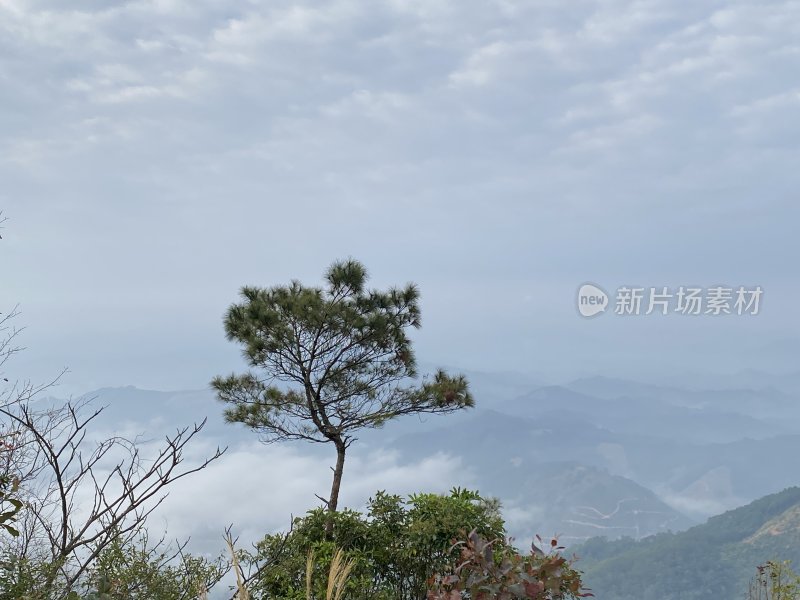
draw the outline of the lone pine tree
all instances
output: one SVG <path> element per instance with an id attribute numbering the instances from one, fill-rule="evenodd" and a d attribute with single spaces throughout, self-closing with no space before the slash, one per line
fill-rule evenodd
<path id="1" fill-rule="evenodd" d="M 347 448 L 356 440 L 355 433 L 362 428 L 377 428 L 398 416 L 422 413 L 447 413 L 475 405 L 463 375 L 451 376 L 442 370 L 417 382 L 416 362 L 407 330 L 420 327 L 419 291 L 413 284 L 381 291 L 366 289 L 367 273 L 364 265 L 354 260 L 334 262 L 325 275 L 326 287 L 306 287 L 297 281 L 269 288 L 245 287 L 241 290 L 242 301 L 231 305 L 223 322 L 228 339 L 241 344 L 251 371 L 245 374 L 214 378 L 212 385 L 221 400 L 229 405 L 225 411 L 226 421 L 243 423 L 260 433 L 263 443 L 296 440 L 333 444 L 338 454 L 329 496 L 325 502 L 329 511 L 336 512 Z"/>

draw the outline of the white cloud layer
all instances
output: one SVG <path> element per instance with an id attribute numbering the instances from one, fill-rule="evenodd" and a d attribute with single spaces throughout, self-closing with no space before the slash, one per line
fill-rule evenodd
<path id="1" fill-rule="evenodd" d="M 309 446 L 264 445 L 253 443 L 237 446 L 206 469 L 175 484 L 166 500 L 149 521 L 150 530 L 166 529 L 172 539 L 193 538 L 193 547 L 208 551 L 223 547 L 221 537 L 225 527 L 232 524 L 244 547 L 260 539 L 267 533 L 288 530 L 291 516 L 302 516 L 305 511 L 322 504 L 314 495 L 329 496 L 332 456 L 324 451 L 309 453 Z M 363 511 L 368 499 L 379 490 L 405 495 L 421 492 L 445 493 L 454 486 L 474 486 L 474 474 L 456 458 L 442 454 L 434 455 L 416 463 L 402 463 L 396 454 L 380 449 L 373 450 L 353 447 L 346 464 L 340 506 Z M 196 459 L 213 450 L 197 445 L 192 451 Z"/>

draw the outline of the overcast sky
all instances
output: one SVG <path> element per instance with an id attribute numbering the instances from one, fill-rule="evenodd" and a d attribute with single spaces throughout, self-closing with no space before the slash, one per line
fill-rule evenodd
<path id="1" fill-rule="evenodd" d="M 237 349 L 224 340 L 220 319 L 242 284 L 317 283 L 332 259 L 351 256 L 366 263 L 376 287 L 416 280 L 423 294 L 423 329 L 415 336 L 421 360 L 469 368 L 528 371 L 557 379 L 591 373 L 647 377 L 705 370 L 731 372 L 752 366 L 787 370 L 800 350 L 800 321 L 797 316 L 798 194 L 800 115 L 800 2 L 756 0 L 742 2 L 437 0 L 247 2 L 154 0 L 137 2 L 0 0 L 0 207 L 6 217 L 0 249 L 2 311 L 20 303 L 25 351 L 14 364 L 14 375 L 41 380 L 69 366 L 65 391 L 128 384 L 165 389 L 203 387 L 214 375 L 241 367 Z M 576 312 L 576 290 L 589 280 L 612 292 L 620 286 L 763 286 L 761 314 L 718 318 L 675 315 L 584 319 Z"/>

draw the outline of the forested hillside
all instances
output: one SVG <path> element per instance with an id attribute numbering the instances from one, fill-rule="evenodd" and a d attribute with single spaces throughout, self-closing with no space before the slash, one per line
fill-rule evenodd
<path id="1" fill-rule="evenodd" d="M 744 597 L 748 582 L 754 573 L 754 567 L 771 559 L 788 560 L 800 565 L 800 488 L 794 487 L 760 499 L 748 505 L 709 519 L 706 523 L 677 534 L 668 533 L 656 535 L 637 542 L 629 538 L 613 541 L 595 538 L 573 549 L 579 557 L 587 586 L 602 600 L 731 600 Z"/>

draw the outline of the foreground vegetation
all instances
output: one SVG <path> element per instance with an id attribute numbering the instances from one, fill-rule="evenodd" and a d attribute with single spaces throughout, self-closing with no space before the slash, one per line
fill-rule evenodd
<path id="1" fill-rule="evenodd" d="M 757 576 L 751 581 L 748 593 L 748 600 L 797 600 L 800 596 L 800 577 L 792 570 L 790 561 L 769 561 L 763 565 L 757 566 Z"/>
<path id="2" fill-rule="evenodd" d="M 0 540 L 0 600 L 203 600 L 232 567 L 236 574 L 237 588 L 232 597 L 238 600 L 303 599 L 454 600 L 458 598 L 525 598 L 543 600 L 584 597 L 580 575 L 563 555 L 555 540 L 523 557 L 508 541 L 498 503 L 469 490 L 454 489 L 447 495 L 423 493 L 406 498 L 379 492 L 369 501 L 366 513 L 345 509 L 332 514 L 322 506 L 295 520 L 287 533 L 266 535 L 252 552 L 237 550 L 228 532 L 230 555 L 213 560 L 189 555 L 158 540 L 151 543 L 143 520 L 134 530 L 119 528 L 85 544 L 67 560 L 53 562 L 54 551 L 46 537 L 31 535 L 27 503 L 9 520 L 22 526 L 16 536 L 7 532 Z"/>
<path id="3" fill-rule="evenodd" d="M 531 556 L 522 557 L 506 538 L 505 528 L 496 502 L 482 498 L 477 492 L 455 489 L 448 495 L 426 494 L 413 495 L 407 499 L 381 492 L 371 499 L 365 514 L 350 510 L 339 511 L 333 516 L 332 536 L 325 535 L 326 511 L 317 509 L 294 521 L 291 531 L 285 534 L 268 536 L 258 545 L 256 553 L 243 555 L 244 562 L 252 566 L 264 564 L 269 566 L 254 576 L 252 588 L 258 598 L 293 599 L 306 597 L 306 584 L 304 575 L 305 557 L 312 552 L 316 559 L 315 575 L 327 571 L 337 550 L 343 549 L 353 564 L 345 590 L 346 598 L 384 600 L 425 598 L 428 593 L 454 599 L 452 592 L 475 583 L 510 587 L 509 598 L 570 598 L 582 593 L 580 576 L 558 551 L 556 543 L 548 544 L 547 553 L 537 548 Z M 313 589 L 313 597 L 324 597 L 323 583 Z M 531 578 L 527 590 L 513 588 L 526 578 Z M 485 553 L 491 547 L 492 559 L 485 559 Z M 456 565 L 462 565 L 456 579 Z"/>

